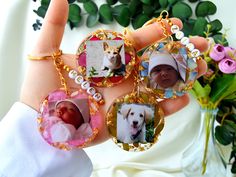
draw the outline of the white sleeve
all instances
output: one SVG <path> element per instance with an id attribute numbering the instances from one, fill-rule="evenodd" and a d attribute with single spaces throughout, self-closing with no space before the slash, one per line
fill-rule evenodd
<path id="1" fill-rule="evenodd" d="M 90 177 L 92 170 L 92 164 L 88 156 L 84 151 L 79 149 L 71 151 L 66 151 L 57 149 L 51 146 L 44 141 L 39 132 L 37 128 L 37 120 L 36 122 L 37 113 L 36 111 L 24 104 L 17 101 L 0 123 L 0 176 L 9 177 L 23 176 L 28 177 Z"/>

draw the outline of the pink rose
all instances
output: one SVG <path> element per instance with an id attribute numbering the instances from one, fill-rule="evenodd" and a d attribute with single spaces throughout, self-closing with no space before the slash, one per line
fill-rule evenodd
<path id="1" fill-rule="evenodd" d="M 221 60 L 225 57 L 225 53 L 224 46 L 220 45 L 221 44 L 216 44 L 210 52 L 210 54 L 209 54 L 212 59 L 216 61 L 220 61 Z"/>
<path id="2" fill-rule="evenodd" d="M 219 63 L 219 67 L 220 71 L 223 71 L 221 72 L 229 74 L 231 73 L 235 73 L 236 71 L 236 61 L 231 59 L 226 58 L 226 59 L 221 60 Z"/>
<path id="3" fill-rule="evenodd" d="M 236 57 L 236 50 L 234 48 L 230 47 L 226 47 L 224 48 L 225 52 L 225 57 L 227 58 L 231 58 L 232 59 Z"/>

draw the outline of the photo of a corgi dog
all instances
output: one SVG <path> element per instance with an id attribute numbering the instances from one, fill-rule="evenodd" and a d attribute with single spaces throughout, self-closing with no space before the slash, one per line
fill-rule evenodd
<path id="1" fill-rule="evenodd" d="M 120 54 L 121 50 L 123 46 L 123 44 L 118 46 L 109 46 L 107 42 L 103 42 L 103 52 L 104 54 L 103 61 L 101 69 L 102 72 L 106 72 L 106 74 L 105 74 L 107 77 L 117 75 L 124 75 L 124 71 L 123 73 L 119 72 L 123 69 L 121 68 L 125 65 L 122 62 L 122 58 Z"/>

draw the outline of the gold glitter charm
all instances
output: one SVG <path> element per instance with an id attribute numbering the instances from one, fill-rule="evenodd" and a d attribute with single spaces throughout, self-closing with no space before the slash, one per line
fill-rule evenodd
<path id="1" fill-rule="evenodd" d="M 136 52 L 131 42 L 127 39 L 121 34 L 113 31 L 103 30 L 97 30 L 86 38 L 80 45 L 77 51 L 77 55 L 78 71 L 82 73 L 83 77 L 87 80 L 93 85 L 99 87 L 111 87 L 122 82 L 129 77 L 133 70 L 136 63 L 137 63 Z"/>
<path id="2" fill-rule="evenodd" d="M 191 89 L 194 83 L 197 78 L 198 72 L 197 64 L 193 57 L 189 54 L 188 49 L 178 42 L 172 41 L 163 42 L 157 43 L 153 45 L 146 49 L 141 58 L 142 60 L 139 67 L 141 80 L 143 84 L 148 92 L 155 95 L 159 98 L 174 98 L 184 95 L 187 91 Z"/>
<path id="3" fill-rule="evenodd" d="M 153 144 L 157 142 L 160 133 L 164 126 L 164 119 L 163 113 L 154 97 L 150 95 L 143 92 L 133 92 L 131 93 L 116 99 L 111 106 L 108 111 L 106 115 L 107 126 L 110 134 L 112 136 L 112 140 L 121 148 L 127 151 L 143 151 L 149 149 Z"/>

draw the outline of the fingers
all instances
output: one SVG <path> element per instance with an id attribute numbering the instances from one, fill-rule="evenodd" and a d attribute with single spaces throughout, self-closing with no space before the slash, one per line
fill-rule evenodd
<path id="1" fill-rule="evenodd" d="M 206 51 L 208 47 L 208 43 L 206 39 L 202 37 L 198 36 L 194 36 L 190 38 L 190 42 L 194 44 L 195 48 L 201 51 L 202 52 Z"/>
<path id="2" fill-rule="evenodd" d="M 140 50 L 145 47 L 154 43 L 166 37 L 164 36 L 164 32 L 160 23 L 156 22 L 155 23 L 145 26 L 134 31 L 126 34 L 126 37 L 133 43 L 136 50 Z M 203 52 L 207 49 L 208 45 L 207 41 L 205 38 L 197 36 L 195 36 L 190 38 L 190 42 L 194 44 L 195 48 L 199 49 L 202 53 Z M 175 18 L 171 18 L 172 23 L 179 26 L 179 27 L 181 30 L 183 25 L 180 19 Z M 171 33 L 170 29 L 171 27 L 164 21 L 165 22 L 165 26 L 169 34 L 170 33 Z"/>
<path id="3" fill-rule="evenodd" d="M 178 97 L 174 99 L 167 99 L 160 102 L 160 105 L 162 109 L 164 112 L 164 116 L 167 116 L 172 114 L 180 110 L 184 107 L 189 103 L 189 96 L 186 94 L 180 97 Z"/>
<path id="4" fill-rule="evenodd" d="M 68 16 L 68 4 L 67 0 L 51 0 L 48 10 L 45 17 L 41 31 L 41 32 L 34 48 L 31 54 L 35 56 L 42 56 L 51 55 L 51 54 L 59 49 L 64 31 L 65 24 L 66 24 Z"/>
<path id="5" fill-rule="evenodd" d="M 197 61 L 198 67 L 198 77 L 199 77 L 205 74 L 207 70 L 208 67 L 206 61 L 202 59 L 203 60 L 199 60 Z"/>
<path id="6" fill-rule="evenodd" d="M 136 50 L 140 50 L 145 47 L 159 40 L 160 40 L 164 37 L 163 30 L 160 24 L 156 22 L 156 23 L 151 24 L 138 29 L 132 32 L 127 34 L 126 37 L 131 41 L 132 41 Z M 176 18 L 171 18 L 171 20 L 172 22 L 180 27 L 180 30 L 182 27 L 182 21 Z M 167 23 L 166 26 L 167 30 L 170 34 L 170 27 Z"/>

